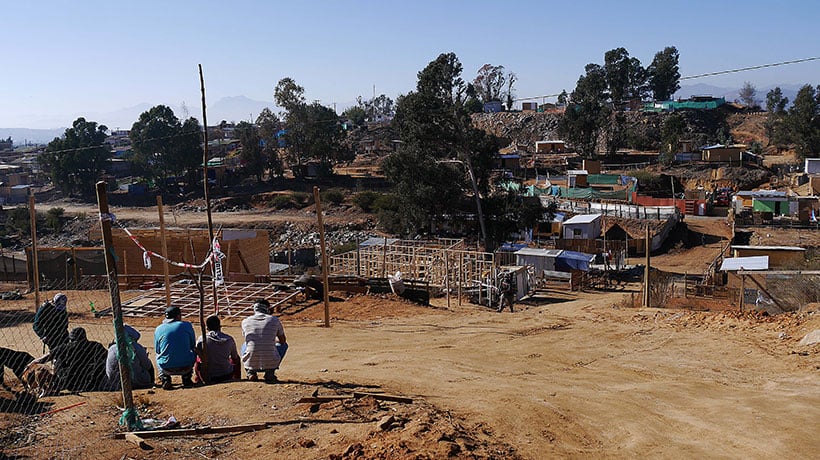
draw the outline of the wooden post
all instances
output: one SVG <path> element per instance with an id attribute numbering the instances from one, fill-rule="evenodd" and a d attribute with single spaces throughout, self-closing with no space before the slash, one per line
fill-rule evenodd
<path id="1" fill-rule="evenodd" d="M 745 285 L 746 275 L 741 275 L 741 290 L 739 302 L 739 308 L 740 312 L 744 312 L 745 294 Z"/>
<path id="2" fill-rule="evenodd" d="M 386 268 L 387 246 L 387 238 L 385 235 L 384 239 L 382 257 L 382 278 L 386 278 L 387 274 L 386 273 Z"/>
<path id="3" fill-rule="evenodd" d="M 78 289 L 78 265 L 76 256 L 76 252 L 74 247 L 71 248 L 72 254 L 73 266 L 73 270 L 74 290 Z"/>
<path id="4" fill-rule="evenodd" d="M 163 201 L 161 195 L 157 195 L 156 199 L 157 203 L 159 218 L 161 238 L 161 243 L 162 255 L 166 258 L 168 257 L 167 242 L 165 227 L 164 216 Z M 171 305 L 170 281 L 169 274 L 169 266 L 167 261 L 163 260 L 163 268 L 166 305 L 167 308 Z"/>
<path id="5" fill-rule="evenodd" d="M 685 272 L 684 277 L 684 298 L 687 298 L 688 286 L 688 272 Z"/>
<path id="6" fill-rule="evenodd" d="M 232 240 L 227 241 L 227 246 L 225 269 L 224 267 L 226 280 L 227 281 L 230 274 L 231 259 L 232 249 Z"/>
<path id="7" fill-rule="evenodd" d="M 649 309 L 650 305 L 650 264 L 651 242 L 650 231 L 648 222 L 646 228 L 645 259 L 645 265 L 644 288 L 644 307 Z"/>
<path id="8" fill-rule="evenodd" d="M 458 305 L 461 306 L 462 302 L 461 298 L 462 296 L 462 286 L 464 277 L 463 274 L 463 252 L 459 251 L 458 279 L 458 293 L 457 291 L 458 297 Z"/>
<path id="9" fill-rule="evenodd" d="M 118 356 L 127 357 L 128 351 L 123 323 L 116 263 L 113 250 L 113 242 L 111 230 L 111 220 L 107 199 L 106 183 L 100 180 L 96 185 L 96 190 L 99 209 L 101 229 L 110 297 L 111 301 Z M 118 359 L 123 399 L 126 410 L 131 416 L 125 418 L 129 429 L 135 429 L 134 424 L 138 421 L 132 394 L 131 369 L 131 364 L 128 359 Z"/>
<path id="10" fill-rule="evenodd" d="M 211 207 L 209 198 L 208 169 L 209 152 L 206 107 L 206 101 L 203 72 L 201 63 L 198 65 L 200 81 L 203 122 L 203 175 L 204 181 L 203 186 L 204 194 L 204 198 L 206 205 L 207 221 L 209 236 L 208 245 L 209 249 L 213 244 L 214 236 Z M 216 281 L 215 264 L 212 264 L 213 270 L 211 283 L 212 287 L 214 315 L 218 313 L 218 302 Z M 200 311 L 199 316 L 202 338 L 206 337 L 206 331 L 204 315 L 204 305 L 200 305 Z M 203 349 L 207 347 L 205 341 L 203 343 Z"/>
<path id="11" fill-rule="evenodd" d="M 450 278 L 449 273 L 450 275 L 449 264 L 449 254 L 445 249 L 445 284 L 447 304 L 448 310 L 450 307 Z"/>
<path id="12" fill-rule="evenodd" d="M 322 262 L 323 290 L 324 312 L 324 327 L 330 327 L 329 316 L 329 301 L 328 262 L 322 213 L 319 186 L 314 186 L 313 190 L 319 229 L 320 233 L 321 254 Z"/>
<path id="13" fill-rule="evenodd" d="M 37 247 L 36 224 L 35 199 L 32 192 L 29 197 L 29 205 L 30 221 L 32 245 L 32 250 L 33 270 L 32 277 L 34 281 L 33 285 L 35 296 L 35 309 L 39 308 L 40 304 L 40 296 L 39 269 Z"/>
<path id="14" fill-rule="evenodd" d="M 360 242 L 357 236 L 356 241 L 356 274 L 357 276 L 361 276 L 361 261 L 360 246 Z"/>

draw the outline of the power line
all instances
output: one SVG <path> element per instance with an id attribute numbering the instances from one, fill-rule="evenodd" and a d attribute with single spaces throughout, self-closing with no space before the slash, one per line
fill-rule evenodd
<path id="1" fill-rule="evenodd" d="M 802 59 L 759 65 L 735 69 L 712 72 L 682 77 L 679 80 L 686 80 L 706 77 L 740 72 L 765 68 L 773 67 L 806 62 L 820 60 L 820 57 L 811 57 Z"/>
<path id="2" fill-rule="evenodd" d="M 736 73 L 747 71 L 793 64 L 815 61 L 820 59 L 820 57 L 811 57 L 801 59 L 785 61 L 774 63 L 753 66 L 719 71 L 705 73 L 680 77 L 679 80 L 688 80 L 713 76 Z M 561 93 L 529 97 L 515 99 L 514 102 L 554 97 L 559 97 Z"/>

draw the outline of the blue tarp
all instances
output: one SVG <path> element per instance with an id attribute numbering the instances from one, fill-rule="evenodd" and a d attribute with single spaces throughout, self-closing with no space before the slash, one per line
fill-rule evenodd
<path id="1" fill-rule="evenodd" d="M 523 248 L 525 248 L 529 246 L 526 244 L 513 243 L 509 242 L 505 242 L 502 246 L 497 249 L 500 251 L 511 252 L 515 252 Z"/>
<path id="2" fill-rule="evenodd" d="M 584 271 L 588 271 L 590 267 L 590 264 L 594 256 L 589 254 L 578 252 L 565 250 L 556 258 L 555 265 L 555 269 L 559 271 L 579 270 Z"/>

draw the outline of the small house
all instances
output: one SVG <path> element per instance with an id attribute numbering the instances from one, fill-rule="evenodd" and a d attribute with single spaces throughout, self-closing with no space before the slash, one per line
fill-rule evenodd
<path id="1" fill-rule="evenodd" d="M 820 158 L 806 158 L 805 163 L 804 173 L 810 175 L 820 175 Z"/>
<path id="2" fill-rule="evenodd" d="M 805 261 L 805 257 L 806 249 L 801 247 L 785 246 L 732 246 L 733 257 L 743 257 L 768 256 L 768 263 L 770 268 L 801 266 Z"/>
<path id="3" fill-rule="evenodd" d="M 601 226 L 602 220 L 600 214 L 588 214 L 586 215 L 578 215 L 571 218 L 564 222 L 562 231 L 564 239 L 586 239 L 593 240 L 599 238 L 601 234 Z"/>
<path id="4" fill-rule="evenodd" d="M 545 154 L 554 153 L 562 153 L 565 149 L 565 142 L 561 140 L 546 140 L 544 141 L 536 141 L 535 145 L 536 153 L 541 153 Z"/>
<path id="5" fill-rule="evenodd" d="M 745 149 L 741 146 L 729 146 L 718 144 L 702 148 L 702 160 L 706 162 L 719 163 L 740 163 L 743 158 L 743 152 Z"/>
<path id="6" fill-rule="evenodd" d="M 582 187 L 588 187 L 588 178 L 589 172 L 586 170 L 567 170 L 567 188 Z"/>

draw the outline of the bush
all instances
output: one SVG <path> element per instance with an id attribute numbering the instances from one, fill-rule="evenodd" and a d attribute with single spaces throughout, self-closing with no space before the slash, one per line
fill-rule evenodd
<path id="1" fill-rule="evenodd" d="M 288 195 L 275 195 L 269 202 L 270 206 L 276 209 L 288 209 L 296 207 L 295 203 L 292 196 Z"/>
<path id="2" fill-rule="evenodd" d="M 313 194 L 309 193 L 301 192 L 294 192 L 290 195 L 295 204 L 300 207 L 310 206 L 310 205 L 314 204 L 314 199 Z"/>
<path id="3" fill-rule="evenodd" d="M 321 200 L 326 203 L 328 202 L 333 204 L 338 205 L 343 202 L 344 198 L 344 194 L 337 190 L 328 190 L 321 193 Z"/>
<path id="4" fill-rule="evenodd" d="M 371 212 L 373 208 L 374 203 L 381 195 L 378 193 L 371 191 L 365 191 L 357 194 L 353 197 L 353 203 L 360 208 L 365 212 Z"/>
<path id="5" fill-rule="evenodd" d="M 65 211 L 64 208 L 57 207 L 48 209 L 46 215 L 46 226 L 55 231 L 60 231 L 62 224 L 61 219 L 63 216 Z"/>
<path id="6" fill-rule="evenodd" d="M 344 244 L 341 244 L 334 247 L 331 252 L 333 254 L 340 254 L 356 250 L 357 245 L 357 241 L 351 241 Z"/>

